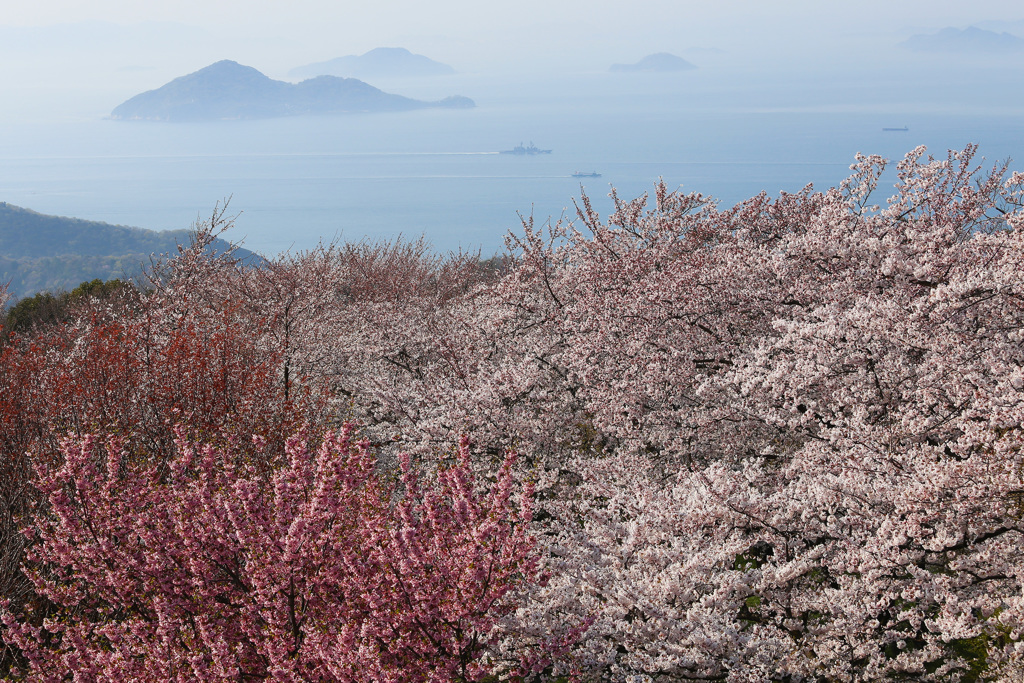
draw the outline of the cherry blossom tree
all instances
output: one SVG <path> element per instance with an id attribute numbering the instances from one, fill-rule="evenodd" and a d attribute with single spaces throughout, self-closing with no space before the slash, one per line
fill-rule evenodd
<path id="1" fill-rule="evenodd" d="M 939 680 L 996 677 L 1019 660 L 1020 544 L 1019 503 L 1021 323 L 1020 176 L 976 169 L 971 148 L 942 160 L 926 159 L 918 149 L 900 164 L 898 192 L 883 209 L 867 205 L 884 165 L 880 158 L 862 158 L 848 183 L 822 194 L 809 190 L 772 201 L 762 196 L 722 212 L 697 195 L 681 196 L 658 190 L 654 211 L 646 212 L 642 202 L 621 202 L 606 226 L 584 204 L 580 213 L 586 233 L 564 228 L 554 247 L 524 240 L 523 262 L 537 264 L 530 291 L 553 312 L 545 316 L 564 350 L 556 358 L 592 420 L 594 447 L 565 453 L 559 466 L 573 475 L 573 494 L 540 502 L 558 536 L 549 544 L 552 581 L 524 612 L 530 619 L 590 615 L 595 619 L 576 655 L 589 660 L 595 675 L 679 678 L 872 680 L 892 676 Z"/>
<path id="2" fill-rule="evenodd" d="M 316 449 L 305 433 L 288 440 L 287 461 L 266 478 L 248 460 L 259 457 L 261 441 L 224 448 L 191 445 L 182 432 L 167 474 L 153 465 L 135 466 L 118 437 L 66 440 L 60 467 L 40 472 L 39 484 L 50 509 L 36 520 L 37 543 L 29 554 L 36 589 L 57 607 L 40 628 L 5 614 L 9 637 L 27 657 L 29 678 L 49 679 L 71 673 L 80 680 L 234 680 L 245 679 L 366 681 L 480 680 L 490 667 L 483 657 L 495 619 L 512 608 L 505 596 L 521 583 L 538 580 L 534 543 L 525 526 L 532 515 L 528 489 L 516 495 L 510 455 L 485 493 L 479 493 L 469 467 L 466 441 L 431 483 L 423 483 L 404 457 L 397 488 L 382 477 L 366 442 L 354 442 L 352 427 L 326 435 Z"/>

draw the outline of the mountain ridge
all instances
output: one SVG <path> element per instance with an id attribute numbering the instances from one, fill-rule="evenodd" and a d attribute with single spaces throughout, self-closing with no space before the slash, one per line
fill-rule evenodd
<path id="1" fill-rule="evenodd" d="M 1024 39 L 1006 32 L 999 33 L 974 26 L 970 26 L 965 29 L 947 27 L 934 34 L 915 34 L 899 45 L 914 52 L 957 54 L 996 55 L 1018 54 L 1024 51 Z"/>
<path id="2" fill-rule="evenodd" d="M 665 72 L 691 70 L 698 67 L 684 59 L 673 54 L 661 52 L 648 55 L 637 62 L 632 64 L 612 64 L 609 70 L 615 72 Z"/>
<path id="3" fill-rule="evenodd" d="M 308 78 L 321 75 L 362 78 L 426 77 L 453 74 L 457 72 L 452 67 L 419 54 L 415 54 L 404 48 L 379 47 L 360 55 L 349 55 L 297 67 L 287 72 L 290 77 Z"/>

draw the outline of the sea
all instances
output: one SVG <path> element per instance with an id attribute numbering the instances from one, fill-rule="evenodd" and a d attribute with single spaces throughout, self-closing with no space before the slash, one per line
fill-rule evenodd
<path id="1" fill-rule="evenodd" d="M 385 90 L 430 100 L 456 93 L 474 98 L 478 107 L 466 110 L 429 109 L 400 113 L 182 123 L 114 121 L 104 115 L 124 98 L 85 97 L 88 107 L 59 99 L 39 117 L 0 117 L 0 200 L 37 211 L 157 230 L 187 228 L 225 203 L 235 224 L 224 236 L 266 256 L 310 249 L 321 243 L 425 238 L 437 251 L 479 251 L 484 258 L 506 249 L 506 237 L 531 219 L 537 224 L 576 219 L 576 207 L 584 193 L 604 217 L 612 210 L 612 190 L 625 200 L 641 196 L 662 180 L 672 189 L 709 195 L 726 207 L 758 193 L 796 192 L 809 183 L 822 190 L 845 179 L 857 153 L 879 154 L 895 161 L 920 144 L 938 157 L 975 142 L 986 166 L 1009 159 L 1012 168 L 1024 170 L 1024 98 L 1019 69 L 992 73 L 966 68 L 931 71 L 877 70 L 869 74 L 816 72 L 799 76 L 748 71 L 706 70 L 668 74 L 588 73 L 525 77 L 476 74 L 377 84 Z M 552 150 L 550 154 L 519 156 L 498 153 L 520 144 Z M 890 168 L 876 200 L 883 202 L 891 193 L 895 175 Z M 575 178 L 576 173 L 598 173 L 600 177 Z"/>

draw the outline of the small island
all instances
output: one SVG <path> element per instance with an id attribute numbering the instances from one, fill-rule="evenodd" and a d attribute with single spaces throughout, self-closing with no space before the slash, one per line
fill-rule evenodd
<path id="1" fill-rule="evenodd" d="M 673 72 L 697 69 L 695 65 L 680 57 L 667 53 L 656 53 L 647 56 L 634 64 L 612 64 L 609 71 L 618 72 Z"/>
<path id="2" fill-rule="evenodd" d="M 965 29 L 947 27 L 934 34 L 916 34 L 899 44 L 910 51 L 934 54 L 941 53 L 961 55 L 995 55 L 1018 54 L 1024 51 L 1024 40 L 1007 32 L 997 33 L 992 31 L 972 26 Z"/>
<path id="3" fill-rule="evenodd" d="M 450 66 L 431 59 L 423 55 L 415 54 L 404 48 L 391 48 L 381 47 L 369 51 L 361 55 L 349 55 L 294 68 L 289 72 L 289 76 L 295 78 L 309 78 L 322 75 L 361 78 L 418 78 L 454 74 L 456 70 Z"/>
<path id="4" fill-rule="evenodd" d="M 272 118 L 288 116 L 407 111 L 428 108 L 472 108 L 476 104 L 467 97 L 453 96 L 432 103 L 385 92 L 357 79 L 332 76 L 319 76 L 296 84 L 271 79 L 256 69 L 228 60 L 223 60 L 191 74 L 176 79 L 157 89 L 136 95 L 114 109 L 110 118 L 122 120 L 187 121 Z"/>

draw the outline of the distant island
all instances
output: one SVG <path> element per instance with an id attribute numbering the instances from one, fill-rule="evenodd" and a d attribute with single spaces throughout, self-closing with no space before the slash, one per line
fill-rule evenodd
<path id="1" fill-rule="evenodd" d="M 920 34 L 914 35 L 899 44 L 903 47 L 916 52 L 957 54 L 962 55 L 997 55 L 1014 54 L 1024 52 L 1024 40 L 1007 32 L 1000 33 L 972 26 L 962 30 L 950 27 L 945 28 L 934 34 Z"/>
<path id="2" fill-rule="evenodd" d="M 110 118 L 123 120 L 188 121 L 271 118 L 283 116 L 405 111 L 432 107 L 449 108 L 471 108 L 476 105 L 471 99 L 457 95 L 435 102 L 426 102 L 384 92 L 360 80 L 330 76 L 320 76 L 295 84 L 271 79 L 255 69 L 229 60 L 223 60 L 191 74 L 176 79 L 155 90 L 136 95 L 114 109 Z"/>
<path id="3" fill-rule="evenodd" d="M 1024 35 L 1024 19 L 1010 20 L 989 20 L 976 22 L 971 26 L 999 33 L 1006 32 L 1019 37 Z"/>
<path id="4" fill-rule="evenodd" d="M 691 70 L 697 68 L 695 65 L 680 57 L 667 53 L 656 53 L 647 56 L 633 64 L 612 64 L 609 71 L 618 72 L 665 72 Z"/>
<path id="5" fill-rule="evenodd" d="M 189 245 L 192 231 L 186 229 L 157 231 L 93 221 L 42 214 L 4 202 L 0 202 L 0 283 L 10 283 L 9 292 L 15 299 L 44 291 L 55 292 L 72 289 L 83 281 L 138 278 L 153 255 L 176 254 L 178 245 Z M 235 255 L 244 261 L 259 260 L 259 256 L 240 248 Z M 225 241 L 218 239 L 213 244 L 214 251 L 223 252 L 231 246 Z"/>
<path id="6" fill-rule="evenodd" d="M 308 78 L 325 75 L 365 79 L 382 78 L 423 77 L 455 74 L 455 69 L 450 66 L 433 60 L 423 55 L 415 54 L 404 48 L 387 48 L 383 47 L 371 50 L 362 55 L 350 55 L 297 67 L 288 72 L 290 77 L 297 78 Z"/>

